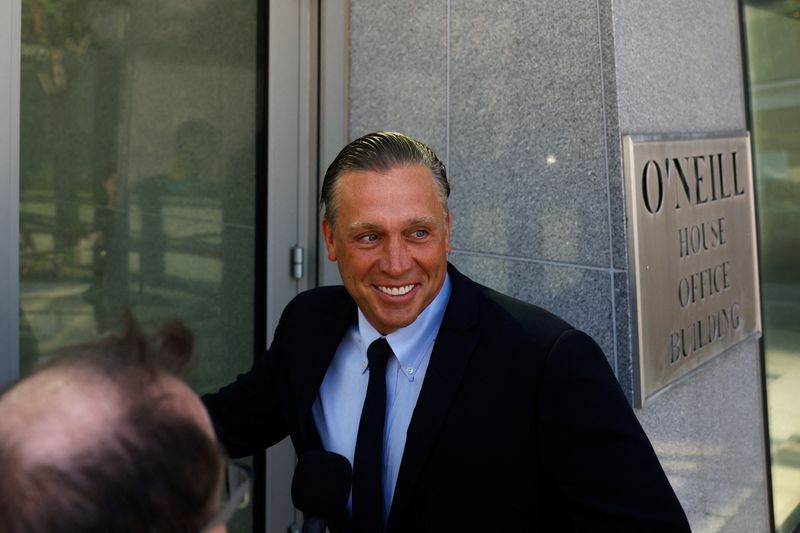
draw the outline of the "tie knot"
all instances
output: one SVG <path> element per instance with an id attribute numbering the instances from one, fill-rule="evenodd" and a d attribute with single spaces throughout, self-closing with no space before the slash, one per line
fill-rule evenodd
<path id="1" fill-rule="evenodd" d="M 385 337 L 380 337 L 371 343 L 367 352 L 370 374 L 374 372 L 381 374 L 385 374 L 388 357 L 393 353 Z"/>

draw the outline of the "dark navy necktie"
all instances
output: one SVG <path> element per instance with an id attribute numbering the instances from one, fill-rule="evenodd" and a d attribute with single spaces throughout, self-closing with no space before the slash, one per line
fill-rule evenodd
<path id="1" fill-rule="evenodd" d="M 387 361 L 392 351 L 386 339 L 382 337 L 372 342 L 368 349 L 369 382 L 360 420 L 354 457 L 352 491 L 352 511 L 355 530 L 359 533 L 379 533 L 383 531 L 384 520 L 383 515 L 384 502 L 383 487 L 383 442 L 386 406 L 386 384 L 385 377 Z"/>

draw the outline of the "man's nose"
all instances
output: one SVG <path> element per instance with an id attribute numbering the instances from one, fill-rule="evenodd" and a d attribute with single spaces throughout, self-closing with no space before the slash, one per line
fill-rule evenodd
<path id="1" fill-rule="evenodd" d="M 412 263 L 409 251 L 405 242 L 400 238 L 393 238 L 388 240 L 382 263 L 383 270 L 388 274 L 397 276 L 403 273 L 409 269 Z"/>

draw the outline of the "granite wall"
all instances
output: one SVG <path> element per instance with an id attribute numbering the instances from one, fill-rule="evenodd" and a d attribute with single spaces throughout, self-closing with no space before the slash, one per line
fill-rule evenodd
<path id="1" fill-rule="evenodd" d="M 750 340 L 732 348 L 684 380 L 667 389 L 637 413 L 655 448 L 669 477 L 685 508 L 695 531 L 756 532 L 769 530 L 759 351 L 756 340 Z M 746 130 L 744 81 L 738 3 L 733 0 L 650 2 L 646 0 L 615 0 L 612 4 L 617 121 L 613 135 L 629 133 L 710 132 Z"/>
<path id="2" fill-rule="evenodd" d="M 510 0 L 498 3 L 475 0 L 350 0 L 350 138 L 378 129 L 401 130 L 430 144 L 447 162 L 452 189 L 454 264 L 474 279 L 508 294 L 548 308 L 593 336 L 601 344 L 627 395 L 632 393 L 630 326 L 620 135 L 625 133 L 704 132 L 746 129 L 737 0 L 653 2 L 642 0 Z M 638 414 L 696 531 L 762 531 L 768 528 L 757 345 L 745 342 L 661 393 Z"/>

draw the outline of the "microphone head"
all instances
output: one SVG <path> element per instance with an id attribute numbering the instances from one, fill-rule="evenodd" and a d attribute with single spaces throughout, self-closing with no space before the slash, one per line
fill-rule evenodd
<path id="1" fill-rule="evenodd" d="M 352 478 L 352 468 L 348 459 L 341 455 L 326 451 L 309 451 L 299 458 L 295 468 L 291 490 L 294 506 L 307 516 L 329 520 L 340 516 L 345 512 L 350 493 Z"/>

